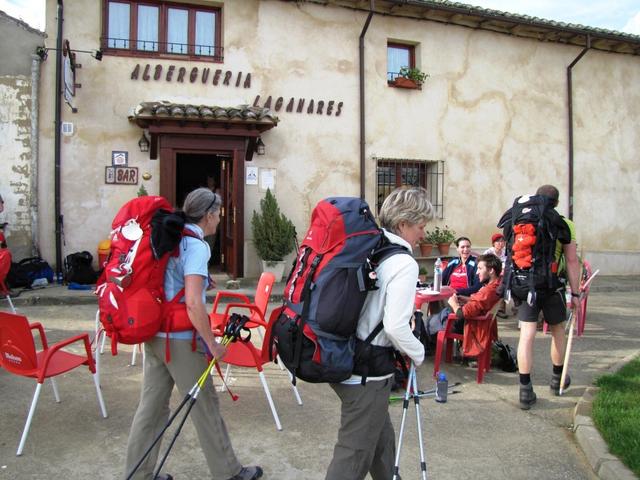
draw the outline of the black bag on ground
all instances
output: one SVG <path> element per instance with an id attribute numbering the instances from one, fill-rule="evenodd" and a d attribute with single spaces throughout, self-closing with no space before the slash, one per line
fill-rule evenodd
<path id="1" fill-rule="evenodd" d="M 67 283 L 90 284 L 95 284 L 99 274 L 93 269 L 92 264 L 93 256 L 87 251 L 83 251 L 70 254 L 66 257 L 64 262 L 65 270 L 65 279 Z"/>
<path id="2" fill-rule="evenodd" d="M 46 278 L 49 283 L 53 283 L 54 272 L 47 262 L 40 257 L 29 257 L 19 261 L 18 263 L 12 263 L 11 268 L 7 276 L 7 283 L 12 288 L 30 287 L 34 280 L 41 278 Z"/>
<path id="3" fill-rule="evenodd" d="M 506 372 L 515 372 L 518 370 L 517 359 L 517 352 L 509 345 L 504 343 L 500 340 L 496 340 L 492 346 L 492 365 Z"/>

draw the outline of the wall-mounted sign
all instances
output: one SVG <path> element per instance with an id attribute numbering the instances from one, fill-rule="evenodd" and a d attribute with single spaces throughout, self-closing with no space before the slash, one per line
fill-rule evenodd
<path id="1" fill-rule="evenodd" d="M 246 185 L 258 185 L 258 167 L 252 166 L 247 166 L 245 170 L 246 174 Z"/>
<path id="2" fill-rule="evenodd" d="M 112 166 L 127 166 L 128 164 L 128 152 L 126 151 L 112 151 Z"/>
<path id="3" fill-rule="evenodd" d="M 260 189 L 264 191 L 270 189 L 273 193 L 275 186 L 276 169 L 267 168 L 260 168 Z"/>
<path id="4" fill-rule="evenodd" d="M 105 184 L 117 184 L 138 185 L 138 167 L 122 167 L 113 166 L 109 167 L 105 167 Z"/>
<path id="5" fill-rule="evenodd" d="M 208 67 L 204 67 L 200 68 L 196 66 L 189 69 L 185 67 L 177 67 L 174 65 L 164 66 L 158 63 L 154 66 L 147 64 L 143 67 L 138 63 L 132 71 L 130 76 L 131 80 L 139 80 L 148 81 L 152 79 L 158 81 L 163 79 L 167 82 L 185 83 L 187 81 L 194 84 L 198 79 L 204 84 L 210 83 L 215 86 L 219 85 L 241 87 L 246 89 L 251 87 L 251 73 L 235 72 L 229 70 L 215 69 Z"/>

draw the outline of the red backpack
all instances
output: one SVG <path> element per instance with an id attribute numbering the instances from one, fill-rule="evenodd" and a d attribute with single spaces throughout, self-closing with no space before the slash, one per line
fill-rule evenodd
<path id="1" fill-rule="evenodd" d="M 122 206 L 112 222 L 111 250 L 103 272 L 97 283 L 97 289 L 100 321 L 111 342 L 112 354 L 117 354 L 117 343 L 138 344 L 148 340 L 161 331 L 187 330 L 193 328 L 183 304 L 178 303 L 183 295 L 183 289 L 169 302 L 164 301 L 164 275 L 168 261 L 183 235 L 193 236 L 186 229 L 183 233 L 184 220 L 172 214 L 173 210 L 167 200 L 160 196 L 144 196 L 133 199 Z"/>

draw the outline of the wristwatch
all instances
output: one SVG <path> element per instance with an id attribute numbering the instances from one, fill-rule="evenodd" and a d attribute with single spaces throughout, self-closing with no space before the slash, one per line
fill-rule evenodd
<path id="1" fill-rule="evenodd" d="M 580 294 L 579 293 L 571 292 L 571 296 L 574 297 L 579 298 L 580 296 Z"/>

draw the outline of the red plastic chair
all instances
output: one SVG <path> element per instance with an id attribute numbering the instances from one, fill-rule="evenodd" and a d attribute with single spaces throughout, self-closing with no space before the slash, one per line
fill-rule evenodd
<path id="1" fill-rule="evenodd" d="M 282 430 L 282 426 L 271 395 L 263 370 L 263 366 L 271 361 L 269 357 L 269 341 L 264 339 L 260 350 L 251 341 L 245 342 L 239 340 L 228 345 L 227 350 L 222 362 L 233 366 L 249 368 L 255 368 L 257 371 L 276 425 L 277 430 Z M 277 319 L 282 308 L 275 309 L 270 316 L 268 324 L 264 320 L 264 316 L 257 305 L 229 304 L 226 308 L 223 316 L 225 320 L 224 325 L 232 309 L 240 305 L 251 310 L 255 315 L 251 315 L 256 327 L 260 326 L 265 328 L 266 333 L 264 338 L 269 339 L 272 326 Z M 298 404 L 303 405 L 296 386 L 292 384 L 292 388 Z M 291 380 L 291 374 L 287 371 Z"/>
<path id="2" fill-rule="evenodd" d="M 465 324 L 470 324 L 474 322 L 478 323 L 483 332 L 481 343 L 475 346 L 481 349 L 480 353 L 476 355 L 478 363 L 477 378 L 477 383 L 482 383 L 485 372 L 490 371 L 491 355 L 491 349 L 492 343 L 497 337 L 497 328 L 496 317 L 497 307 L 492 311 L 483 316 L 465 319 Z M 453 326 L 457 318 L 455 314 L 449 314 L 445 329 L 438 332 L 437 337 L 436 350 L 434 362 L 434 378 L 439 371 L 443 348 L 446 348 L 446 352 L 445 361 L 451 363 L 453 358 L 453 341 L 456 340 L 463 342 L 463 351 L 465 346 L 465 341 L 472 341 L 461 334 L 453 333 Z"/>
<path id="3" fill-rule="evenodd" d="M 226 318 L 224 313 L 219 313 L 218 308 L 220 301 L 225 298 L 229 298 L 234 299 L 234 306 L 241 308 L 248 308 L 250 311 L 250 316 L 251 322 L 247 323 L 247 328 L 255 328 L 259 326 L 260 322 L 264 325 L 264 319 L 266 315 L 267 307 L 275 281 L 275 277 L 273 273 L 269 272 L 264 272 L 260 277 L 253 302 L 245 295 L 231 291 L 222 291 L 218 292 L 215 298 L 212 311 L 209 315 L 211 326 L 214 332 L 222 332 L 226 323 Z"/>
<path id="4" fill-rule="evenodd" d="M 12 259 L 10 251 L 4 247 L 0 251 L 0 294 L 4 295 L 10 306 L 12 313 L 17 313 L 11 299 L 9 290 L 5 282 L 6 278 L 11 266 L 11 259 Z"/>
<path id="5" fill-rule="evenodd" d="M 38 382 L 36 388 L 17 452 L 18 457 L 22 453 L 41 391 L 42 385 L 47 378 L 51 379 L 56 402 L 61 402 L 54 377 L 83 365 L 87 366 L 92 374 L 102 415 L 106 418 L 107 414 L 100 388 L 90 345 L 88 334 L 77 335 L 49 346 L 44 330 L 41 324 L 37 322 L 29 324 L 25 316 L 0 312 L 0 352 L 2 366 L 6 371 L 21 376 L 35 378 Z M 67 352 L 61 349 L 77 342 L 83 342 L 86 354 L 80 355 Z M 37 351 L 32 329 L 37 329 L 40 335 L 43 350 Z"/>

